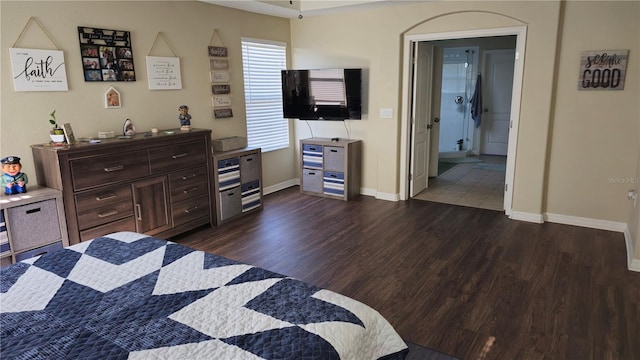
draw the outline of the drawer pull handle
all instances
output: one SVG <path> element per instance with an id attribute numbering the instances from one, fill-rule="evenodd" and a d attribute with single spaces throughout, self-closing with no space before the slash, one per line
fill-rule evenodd
<path id="1" fill-rule="evenodd" d="M 337 153 L 338 151 L 334 149 L 331 149 L 330 152 L 332 152 Z"/>
<path id="2" fill-rule="evenodd" d="M 120 165 L 111 167 L 104 168 L 105 173 L 106 172 L 110 172 L 119 171 L 124 169 L 124 167 L 123 165 Z"/>
<path id="3" fill-rule="evenodd" d="M 136 210 L 137 216 L 136 214 L 137 220 L 141 221 L 142 219 L 141 208 L 140 204 L 136 204 L 135 207 L 136 205 Z"/>
<path id="4" fill-rule="evenodd" d="M 193 207 L 185 210 L 184 212 L 188 214 L 198 209 L 198 207 L 196 206 Z"/>
<path id="5" fill-rule="evenodd" d="M 98 213 L 98 217 L 103 218 L 115 215 L 119 212 L 118 211 L 114 209 L 110 209 L 112 210 L 104 213 Z"/>
<path id="6" fill-rule="evenodd" d="M 183 176 L 182 179 L 184 181 L 188 180 L 197 176 L 196 174 L 194 174 L 187 176 Z"/>
<path id="7" fill-rule="evenodd" d="M 96 196 L 96 200 L 98 201 L 102 201 L 114 198 L 116 197 L 116 195 L 112 193 L 108 194 L 105 194 Z"/>
<path id="8" fill-rule="evenodd" d="M 254 160 L 252 159 L 254 158 L 249 158 L 245 160 L 248 162 Z"/>
<path id="9" fill-rule="evenodd" d="M 194 187 L 190 189 L 188 189 L 183 191 L 184 194 L 189 194 L 190 192 L 197 191 L 198 189 L 198 187 Z"/>
<path id="10" fill-rule="evenodd" d="M 172 157 L 173 159 L 177 159 L 188 156 L 188 153 L 183 153 L 181 154 L 173 155 Z"/>
<path id="11" fill-rule="evenodd" d="M 26 211 L 25 213 L 28 214 L 36 213 L 41 211 L 41 208 L 36 208 L 27 210 Z"/>

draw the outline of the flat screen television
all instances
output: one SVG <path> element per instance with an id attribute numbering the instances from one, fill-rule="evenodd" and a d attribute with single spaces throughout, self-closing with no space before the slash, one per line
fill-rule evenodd
<path id="1" fill-rule="evenodd" d="M 303 120 L 334 120 L 361 119 L 362 87 L 362 69 L 321 69 L 313 70 L 281 70 L 282 85 L 283 113 L 285 118 L 295 118 Z"/>

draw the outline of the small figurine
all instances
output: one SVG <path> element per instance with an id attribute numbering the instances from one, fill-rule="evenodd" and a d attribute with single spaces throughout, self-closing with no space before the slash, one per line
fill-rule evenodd
<path id="1" fill-rule="evenodd" d="M 178 108 L 180 113 L 178 117 L 179 120 L 181 125 L 180 129 L 184 131 L 189 131 L 191 128 L 190 123 L 191 117 L 192 116 L 188 114 L 189 109 L 187 105 L 182 105 Z"/>
<path id="2" fill-rule="evenodd" d="M 19 193 L 26 193 L 27 189 L 26 185 L 28 182 L 28 178 L 26 174 L 21 172 L 22 166 L 20 162 L 20 158 L 16 156 L 8 156 L 1 160 L 3 174 L 0 182 L 5 191 L 6 196 Z"/>

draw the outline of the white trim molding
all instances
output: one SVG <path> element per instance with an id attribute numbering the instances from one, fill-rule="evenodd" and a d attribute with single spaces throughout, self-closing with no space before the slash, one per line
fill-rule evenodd
<path id="1" fill-rule="evenodd" d="M 544 216 L 541 214 L 534 213 L 530 213 L 515 211 L 512 210 L 509 215 L 509 218 L 513 220 L 523 221 L 542 224 L 543 222 L 544 224 Z"/>
<path id="2" fill-rule="evenodd" d="M 263 195 L 267 195 L 276 192 L 293 186 L 300 185 L 300 179 L 296 178 L 297 179 L 292 179 L 267 187 L 263 188 Z"/>
<path id="3" fill-rule="evenodd" d="M 627 227 L 626 223 L 616 222 L 597 219 L 578 217 L 573 216 L 549 213 L 545 213 L 544 216 L 545 221 L 562 224 L 578 226 L 597 229 L 614 231 L 619 232 L 624 232 Z"/>
<path id="4" fill-rule="evenodd" d="M 634 241 L 629 230 L 628 226 L 624 229 L 625 246 L 626 244 L 628 269 L 631 271 L 640 272 L 640 259 L 634 258 L 635 250 Z"/>

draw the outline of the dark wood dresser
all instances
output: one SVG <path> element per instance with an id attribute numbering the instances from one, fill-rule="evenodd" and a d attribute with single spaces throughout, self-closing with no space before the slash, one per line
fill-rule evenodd
<path id="1" fill-rule="evenodd" d="M 70 245 L 117 231 L 134 231 L 163 238 L 167 238 L 206 224 L 214 225 L 215 218 L 212 213 L 212 179 L 211 130 L 199 129 L 183 132 L 178 129 L 172 129 L 153 134 L 137 134 L 129 139 L 103 139 L 101 143 L 93 144 L 83 142 L 65 146 L 53 146 L 49 144 L 31 145 L 39 185 L 62 190 Z"/>

